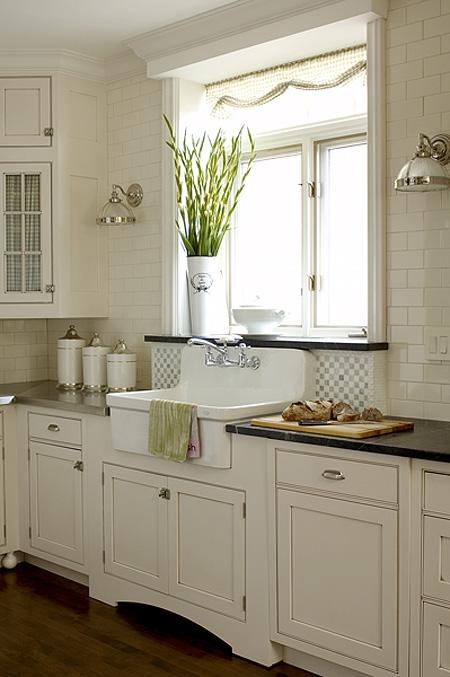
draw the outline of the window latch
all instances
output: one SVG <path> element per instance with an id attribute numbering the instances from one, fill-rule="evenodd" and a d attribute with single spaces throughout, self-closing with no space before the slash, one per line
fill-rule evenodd
<path id="1" fill-rule="evenodd" d="M 311 291 L 316 291 L 316 276 L 313 274 L 309 274 L 307 275 L 308 285 L 308 290 Z"/>
<path id="2" fill-rule="evenodd" d="M 308 181 L 306 185 L 307 185 L 307 193 L 309 198 L 313 198 L 317 197 L 317 186 L 316 182 L 312 181 Z M 302 182 L 297 185 L 302 186 L 304 185 Z"/>

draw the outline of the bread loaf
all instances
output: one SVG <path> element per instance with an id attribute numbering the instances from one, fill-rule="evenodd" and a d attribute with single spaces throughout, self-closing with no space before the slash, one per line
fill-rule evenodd
<path id="1" fill-rule="evenodd" d="M 315 401 L 300 401 L 290 404 L 282 413 L 283 419 L 287 421 L 299 421 L 303 420 L 320 421 L 326 421 L 331 418 L 332 410 L 332 404 L 330 401 L 322 400 L 317 400 Z"/>
<path id="2" fill-rule="evenodd" d="M 373 421 L 378 422 L 382 421 L 384 417 L 381 411 L 374 407 L 366 407 L 361 414 L 361 419 L 365 421 Z"/>

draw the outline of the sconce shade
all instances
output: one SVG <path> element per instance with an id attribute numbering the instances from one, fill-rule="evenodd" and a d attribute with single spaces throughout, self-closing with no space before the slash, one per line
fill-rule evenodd
<path id="1" fill-rule="evenodd" d="M 137 221 L 130 207 L 119 197 L 118 193 L 119 189 L 126 198 L 127 203 L 135 207 L 140 205 L 142 201 L 143 195 L 142 187 L 138 184 L 131 184 L 126 193 L 120 185 L 114 184 L 112 187 L 112 193 L 109 199 L 105 204 L 96 220 L 97 224 L 119 225 L 122 224 L 132 224 Z"/>
<path id="2" fill-rule="evenodd" d="M 414 155 L 401 169 L 394 183 L 395 190 L 402 192 L 423 192 L 443 190 L 450 186 L 450 177 L 444 165 L 448 162 L 450 149 L 450 137 L 445 134 L 437 135 L 430 140 L 425 134 L 419 134 L 418 144 Z"/>
<path id="3" fill-rule="evenodd" d="M 136 219 L 131 209 L 121 200 L 117 202 L 112 202 L 108 200 L 103 207 L 97 221 L 98 224 L 128 224 L 135 223 Z"/>

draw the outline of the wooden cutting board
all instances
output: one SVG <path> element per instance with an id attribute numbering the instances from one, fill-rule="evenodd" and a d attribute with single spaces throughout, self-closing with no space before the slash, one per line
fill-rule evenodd
<path id="1" fill-rule="evenodd" d="M 283 420 L 281 414 L 278 414 L 259 418 L 251 419 L 251 425 L 262 427 L 314 434 L 317 435 L 342 437 L 353 438 L 367 438 L 401 431 L 414 430 L 414 422 L 391 420 L 386 419 L 381 422 L 372 422 L 342 423 L 335 421 L 330 422 L 325 425 L 300 425 L 295 422 L 290 422 Z"/>

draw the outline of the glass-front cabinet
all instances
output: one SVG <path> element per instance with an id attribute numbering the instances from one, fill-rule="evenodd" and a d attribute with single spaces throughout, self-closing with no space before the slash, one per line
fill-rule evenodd
<path id="1" fill-rule="evenodd" d="M 2 215 L 1 240 L 1 278 L 0 299 L 2 303 L 52 303 L 51 233 L 51 167 L 49 163 L 26 164 L 22 163 L 0 164 L 1 177 L 0 196 Z"/>

